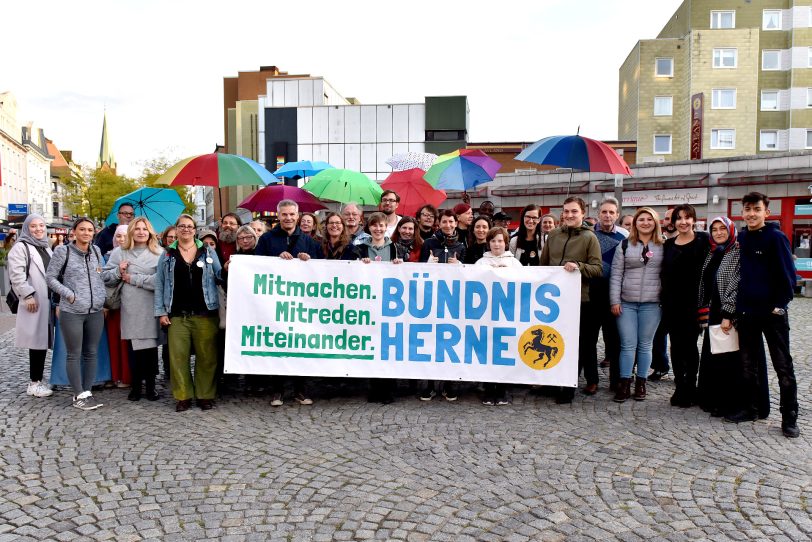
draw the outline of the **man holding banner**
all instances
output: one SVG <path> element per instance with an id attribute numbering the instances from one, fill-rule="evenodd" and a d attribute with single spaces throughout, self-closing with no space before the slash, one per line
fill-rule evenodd
<path id="1" fill-rule="evenodd" d="M 561 226 L 551 231 L 543 248 L 540 262 L 542 266 L 563 266 L 566 271 L 572 273 L 579 272 L 581 280 L 581 300 L 578 361 L 580 373 L 582 369 L 587 382 L 586 393 L 597 388 L 598 380 L 597 362 L 594 344 L 589 345 L 589 329 L 595 326 L 591 320 L 597 316 L 589 308 L 589 280 L 602 276 L 602 258 L 600 244 L 593 231 L 583 223 L 587 205 L 580 197 L 569 197 L 564 201 Z M 574 388 L 562 388 L 555 399 L 557 404 L 570 404 L 574 397 Z"/>
<path id="2" fill-rule="evenodd" d="M 298 204 L 291 200 L 281 200 L 277 206 L 277 214 L 279 222 L 272 230 L 262 235 L 258 241 L 255 251 L 255 255 L 262 256 L 276 256 L 284 260 L 292 260 L 296 258 L 302 261 L 307 261 L 312 258 L 319 259 L 323 257 L 319 243 L 309 236 L 303 233 L 297 225 L 299 217 Z M 314 403 L 307 393 L 305 379 L 301 376 L 294 376 L 293 380 L 294 388 L 294 397 L 301 405 L 310 405 Z M 284 379 L 278 376 L 271 379 L 272 401 L 271 406 L 281 406 L 283 402 Z"/>

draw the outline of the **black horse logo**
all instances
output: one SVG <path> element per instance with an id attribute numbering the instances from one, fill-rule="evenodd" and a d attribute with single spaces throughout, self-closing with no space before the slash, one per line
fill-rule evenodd
<path id="1" fill-rule="evenodd" d="M 527 354 L 528 350 L 532 350 L 538 354 L 537 358 L 532 361 L 533 365 L 543 360 L 546 355 L 547 360 L 543 365 L 544 369 L 552 361 L 554 357 L 558 355 L 558 347 L 553 346 L 543 343 L 544 333 L 541 329 L 535 329 L 530 332 L 535 337 L 523 345 L 523 353 Z M 556 335 L 549 334 L 546 338 L 551 342 L 555 342 Z"/>

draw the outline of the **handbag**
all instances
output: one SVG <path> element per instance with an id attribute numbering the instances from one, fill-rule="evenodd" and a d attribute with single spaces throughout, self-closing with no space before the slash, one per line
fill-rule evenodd
<path id="1" fill-rule="evenodd" d="M 720 325 L 711 325 L 709 328 L 709 333 L 711 353 L 715 355 L 720 354 L 739 351 L 739 340 L 737 330 L 733 327 L 729 330 L 727 334 L 722 330 Z"/>
<path id="2" fill-rule="evenodd" d="M 112 310 L 118 310 L 121 306 L 121 290 L 124 283 L 123 281 L 119 281 L 115 286 L 105 286 L 106 292 L 106 296 L 104 306 L 104 308 Z"/>
<path id="3" fill-rule="evenodd" d="M 11 314 L 17 314 L 19 308 L 19 304 L 20 300 L 13 288 L 11 287 L 5 299 L 5 301 L 10 310 Z M 29 277 L 29 270 L 30 252 L 27 247 L 27 243 L 21 242 L 26 246 L 26 250 L 28 254 L 26 261 L 25 268 L 25 276 L 27 281 Z"/>

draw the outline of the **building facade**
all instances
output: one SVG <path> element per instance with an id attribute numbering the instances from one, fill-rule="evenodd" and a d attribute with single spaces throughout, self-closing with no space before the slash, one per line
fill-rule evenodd
<path id="1" fill-rule="evenodd" d="M 54 219 L 52 203 L 52 188 L 50 164 L 54 157 L 48 153 L 47 142 L 43 130 L 30 123 L 22 128 L 22 142 L 26 150 L 26 186 L 27 198 L 22 202 L 28 204 L 30 212 L 42 215 L 49 225 Z"/>
<path id="2" fill-rule="evenodd" d="M 655 39 L 638 41 L 619 70 L 618 138 L 638 141 L 637 163 L 716 158 L 812 149 L 812 3 L 786 0 L 685 0 Z"/>

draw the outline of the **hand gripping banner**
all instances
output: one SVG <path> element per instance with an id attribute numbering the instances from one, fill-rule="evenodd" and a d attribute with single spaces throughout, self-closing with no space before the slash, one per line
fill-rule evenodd
<path id="1" fill-rule="evenodd" d="M 475 381 L 573 386 L 577 385 L 578 343 L 581 276 L 558 267 L 493 268 L 475 265 L 370 263 L 320 260 L 301 261 L 257 256 L 233 256 L 229 265 L 225 368 L 226 373 Z"/>

